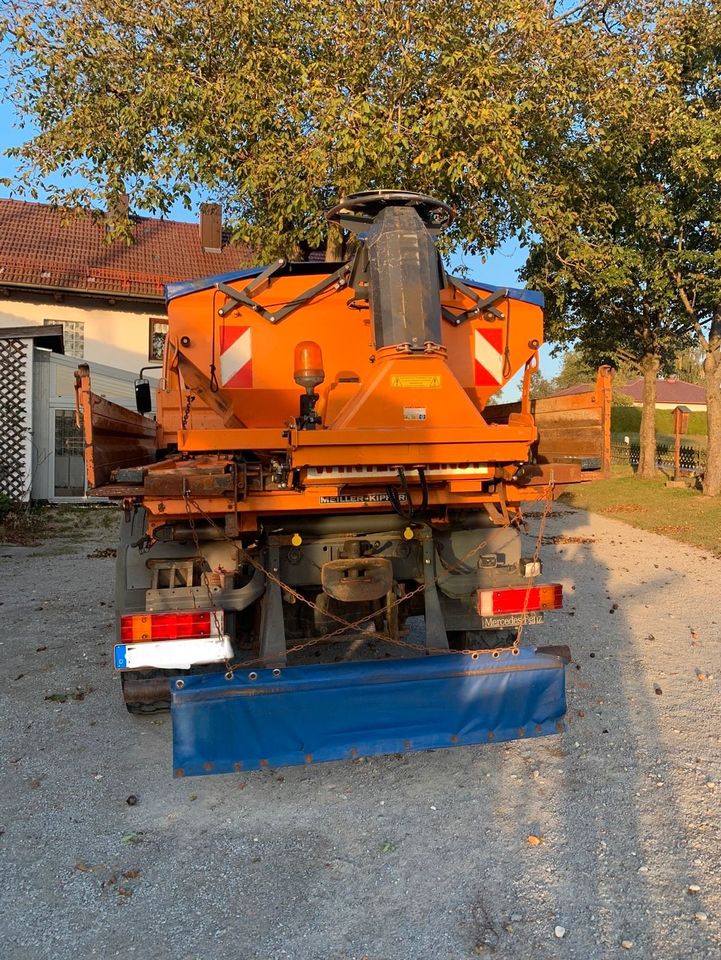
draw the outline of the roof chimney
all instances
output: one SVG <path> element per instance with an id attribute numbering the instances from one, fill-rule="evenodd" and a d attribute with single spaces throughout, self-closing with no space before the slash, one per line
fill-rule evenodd
<path id="1" fill-rule="evenodd" d="M 222 208 L 220 204 L 214 203 L 203 203 L 200 207 L 200 238 L 203 251 L 207 253 L 220 253 L 222 249 Z"/>

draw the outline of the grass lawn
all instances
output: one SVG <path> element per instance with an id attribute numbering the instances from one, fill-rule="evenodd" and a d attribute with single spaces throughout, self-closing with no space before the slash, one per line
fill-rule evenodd
<path id="1" fill-rule="evenodd" d="M 707 498 L 697 491 L 685 488 L 666 488 L 664 477 L 654 481 L 638 480 L 628 468 L 614 467 L 611 478 L 578 485 L 562 495 L 560 499 L 569 505 L 609 516 L 639 528 L 651 531 L 708 550 L 717 555 L 721 555 L 721 498 Z"/>

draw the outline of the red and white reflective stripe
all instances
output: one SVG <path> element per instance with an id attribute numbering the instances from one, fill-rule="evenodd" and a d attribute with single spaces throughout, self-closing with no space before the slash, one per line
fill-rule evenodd
<path id="1" fill-rule="evenodd" d="M 220 372 L 221 386 L 235 388 L 252 387 L 252 369 L 251 328 L 247 326 L 236 326 L 224 324 L 221 329 L 220 338 Z"/>
<path id="2" fill-rule="evenodd" d="M 478 329 L 474 330 L 474 381 L 476 386 L 500 386 L 503 382 L 503 330 L 499 328 Z"/>

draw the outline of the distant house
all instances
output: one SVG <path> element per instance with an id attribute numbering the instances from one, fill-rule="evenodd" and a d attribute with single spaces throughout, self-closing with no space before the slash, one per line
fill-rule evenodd
<path id="1" fill-rule="evenodd" d="M 656 384 L 656 410 L 671 410 L 680 405 L 684 405 L 692 412 L 705 412 L 707 408 L 705 388 L 697 384 L 693 384 L 674 377 L 669 377 L 665 379 L 659 379 Z M 618 392 L 627 395 L 632 401 L 634 406 L 642 407 L 644 379 L 639 378 L 617 387 Z M 593 388 L 592 384 L 582 383 L 552 393 L 551 396 L 566 396 L 586 392 Z"/>
<path id="2" fill-rule="evenodd" d="M 134 218 L 134 243 L 107 242 L 103 216 L 74 214 L 43 204 L 0 199 L 0 493 L 18 499 L 59 500 L 84 495 L 83 441 L 75 425 L 73 373 L 79 358 L 90 363 L 95 391 L 124 405 L 133 405 L 134 381 L 142 367 L 160 362 L 166 330 L 164 284 L 233 271 L 249 263 L 249 250 L 224 243 L 219 205 L 203 205 L 199 223 L 185 223 L 147 218 Z"/>
<path id="3" fill-rule="evenodd" d="M 656 410 L 671 410 L 680 405 L 684 405 L 694 412 L 705 412 L 707 408 L 706 393 L 705 387 L 687 382 L 674 377 L 657 380 L 656 389 Z M 643 379 L 639 378 L 628 383 L 618 390 L 631 398 L 635 406 L 641 407 L 643 398 Z"/>
<path id="4" fill-rule="evenodd" d="M 219 204 L 202 205 L 199 224 L 140 217 L 134 218 L 133 243 L 107 242 L 103 215 L 70 212 L 44 204 L 0 199 L 0 328 L 61 324 L 63 328 L 66 355 L 136 373 L 145 365 L 159 359 L 166 330 L 164 284 L 232 271 L 250 263 L 251 256 L 248 248 L 228 245 L 223 234 Z"/>

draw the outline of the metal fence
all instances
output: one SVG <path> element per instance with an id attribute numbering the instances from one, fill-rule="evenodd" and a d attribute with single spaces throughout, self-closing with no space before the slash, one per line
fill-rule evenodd
<path id="1" fill-rule="evenodd" d="M 29 496 L 28 482 L 30 475 L 31 396 L 30 392 L 32 353 L 32 341 L 9 336 L 0 339 L 0 494 L 16 500 L 26 500 Z"/>
<path id="2" fill-rule="evenodd" d="M 639 462 L 640 447 L 638 439 L 633 437 L 628 444 L 622 439 L 612 438 L 611 447 L 611 460 L 613 464 L 637 466 Z M 693 445 L 682 445 L 680 451 L 680 466 L 683 471 L 695 474 L 703 472 L 706 462 L 706 451 Z M 672 472 L 674 467 L 674 441 L 661 440 L 656 445 L 656 461 L 658 468 Z"/>

